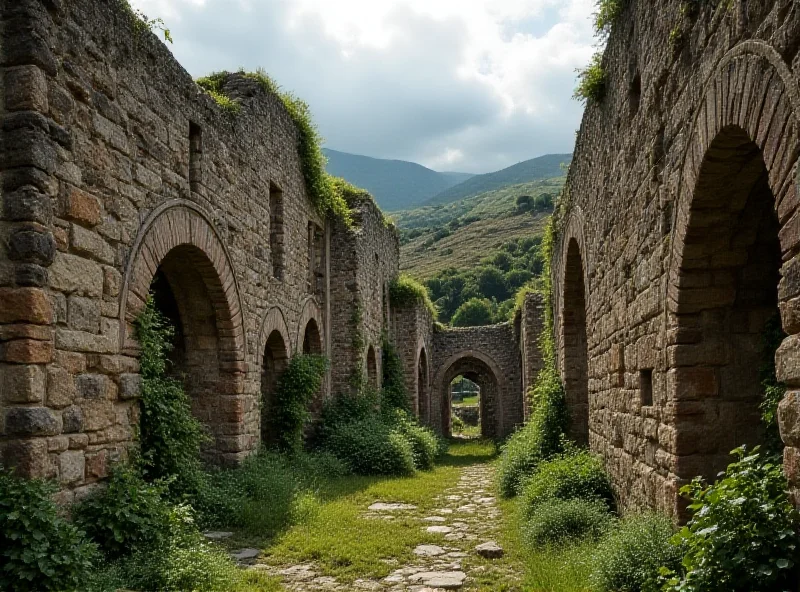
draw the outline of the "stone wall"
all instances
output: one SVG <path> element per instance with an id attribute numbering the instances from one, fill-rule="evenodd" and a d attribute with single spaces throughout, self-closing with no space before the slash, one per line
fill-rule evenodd
<path id="1" fill-rule="evenodd" d="M 0 407 L 3 462 L 18 466 L 22 475 L 58 478 L 65 490 L 65 500 L 106 476 L 110 463 L 126 455 L 138 417 L 138 349 L 132 325 L 153 283 L 159 306 L 178 322 L 179 342 L 174 356 L 178 372 L 185 372 L 195 414 L 208 425 L 215 439 L 206 456 L 219 463 L 235 463 L 255 449 L 261 440 L 260 398 L 269 396 L 275 372 L 295 352 L 331 353 L 330 340 L 346 332 L 354 305 L 362 307 L 365 342 L 376 348 L 378 377 L 383 309 L 381 288 L 397 271 L 397 240 L 373 205 L 358 205 L 361 228 L 332 236 L 332 226 L 307 199 L 297 151 L 298 132 L 279 99 L 239 74 L 228 77 L 224 91 L 242 104 L 240 114 L 229 114 L 203 93 L 153 34 L 136 31 L 121 3 L 96 0 L 68 3 L 37 0 L 2 2 L 3 31 L 2 170 L 3 211 L 0 262 Z M 334 247 L 354 260 L 353 289 L 358 299 L 343 302 L 334 318 L 330 311 L 333 277 L 344 273 L 329 255 Z M 349 374 L 353 364 L 346 361 L 340 367 Z"/>
<path id="2" fill-rule="evenodd" d="M 391 331 L 397 352 L 403 364 L 406 387 L 411 399 L 411 407 L 424 425 L 432 425 L 431 386 L 433 375 L 432 363 L 434 322 L 428 309 L 420 302 L 415 305 L 403 307 L 393 306 L 391 310 Z"/>
<path id="3" fill-rule="evenodd" d="M 525 296 L 522 309 L 518 312 L 515 322 L 515 332 L 516 340 L 519 345 L 522 364 L 522 377 L 523 411 L 525 421 L 530 417 L 530 404 L 529 391 L 534 385 L 537 377 L 543 366 L 543 358 L 539 343 L 541 334 L 544 329 L 544 297 L 537 293 L 530 293 Z"/>
<path id="4" fill-rule="evenodd" d="M 759 442 L 760 351 L 769 318 L 779 312 L 787 337 L 777 354 L 778 375 L 791 389 L 780 410 L 789 479 L 798 484 L 797 394 L 800 378 L 797 268 L 799 243 L 796 182 L 798 143 L 800 14 L 791 0 L 742 1 L 687 4 L 678 0 L 657 3 L 629 0 L 611 35 L 603 61 L 607 77 L 605 98 L 586 109 L 558 218 L 554 273 L 556 336 L 560 366 L 574 418 L 585 418 L 584 431 L 592 448 L 603 456 L 623 505 L 654 506 L 679 517 L 684 510 L 677 489 L 698 473 L 711 477 L 728 462 L 727 452 L 738 444 Z"/>
<path id="5" fill-rule="evenodd" d="M 431 426 L 444 433 L 450 433 L 450 383 L 461 374 L 481 387 L 480 401 L 483 436 L 491 438 L 504 438 L 523 422 L 522 379 L 520 348 L 515 339 L 514 327 L 509 323 L 484 327 L 460 328 L 436 331 L 433 336 L 433 376 L 431 392 Z"/>

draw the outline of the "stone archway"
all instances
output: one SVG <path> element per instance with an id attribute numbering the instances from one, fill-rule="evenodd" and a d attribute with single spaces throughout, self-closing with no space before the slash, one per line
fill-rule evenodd
<path id="1" fill-rule="evenodd" d="M 759 372 L 764 365 L 763 336 L 768 320 L 778 314 L 778 302 L 793 297 L 784 290 L 787 269 L 784 263 L 798 248 L 792 215 L 797 207 L 794 170 L 798 156 L 796 111 L 797 89 L 785 64 L 774 51 L 756 42 L 746 42 L 729 52 L 706 83 L 704 98 L 697 111 L 681 179 L 667 289 L 668 362 L 667 367 L 667 417 L 674 425 L 674 434 L 667 447 L 673 458 L 673 471 L 679 480 L 701 475 L 711 478 L 729 462 L 729 451 L 738 445 L 758 443 L 762 437 L 759 404 L 764 397 Z M 751 72 L 747 86 L 737 89 L 719 83 L 745 70 Z M 787 316 L 783 308 L 783 328 L 791 334 L 798 328 Z"/>
<path id="2" fill-rule="evenodd" d="M 586 318 L 586 278 L 584 261 L 577 240 L 573 238 L 566 243 L 566 254 L 563 258 L 564 269 L 563 276 L 560 328 L 560 354 L 559 358 L 570 419 L 569 436 L 580 445 L 587 445 L 589 441 L 589 389 L 588 348 Z"/>
<path id="3" fill-rule="evenodd" d="M 208 216 L 193 203 L 173 202 L 156 209 L 143 225 L 132 250 L 121 293 L 120 334 L 121 345 L 128 351 L 137 352 L 139 347 L 134 338 L 133 323 L 153 289 L 156 303 L 175 326 L 177 334 L 176 349 L 172 355 L 174 371 L 183 377 L 194 415 L 207 426 L 214 439 L 204 454 L 210 461 L 225 464 L 235 463 L 253 448 L 254 442 L 248 433 L 244 390 L 245 364 L 245 334 L 237 283 L 227 250 Z"/>
<path id="4" fill-rule="evenodd" d="M 416 399 L 413 406 L 414 411 L 422 424 L 426 425 L 430 425 L 431 401 L 429 383 L 429 368 L 427 351 L 424 346 L 419 350 L 418 357 L 416 379 Z"/>
<path id="5" fill-rule="evenodd" d="M 505 435 L 503 416 L 503 392 L 506 388 L 499 366 L 490 356 L 478 351 L 466 351 L 454 355 L 443 363 L 435 381 L 440 407 L 442 433 L 449 436 L 451 432 L 451 383 L 457 376 L 464 376 L 479 386 L 481 393 L 480 399 L 481 435 L 486 438 L 497 438 Z"/>
<path id="6" fill-rule="evenodd" d="M 274 435 L 270 429 L 270 412 L 279 379 L 288 364 L 291 353 L 289 344 L 288 331 L 283 313 L 277 307 L 273 307 L 266 315 L 261 327 L 259 343 L 263 344 L 259 365 L 261 369 L 261 441 L 265 444 L 270 444 L 274 442 Z"/>

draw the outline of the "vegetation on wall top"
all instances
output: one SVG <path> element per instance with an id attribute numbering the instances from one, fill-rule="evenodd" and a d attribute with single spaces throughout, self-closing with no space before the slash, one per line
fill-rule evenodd
<path id="1" fill-rule="evenodd" d="M 127 0 L 119 0 L 124 11 L 130 16 L 136 35 L 140 35 L 145 32 L 153 32 L 160 31 L 163 35 L 165 42 L 173 43 L 170 29 L 166 25 L 162 18 L 151 19 L 142 11 L 138 9 L 134 9 Z"/>
<path id="2" fill-rule="evenodd" d="M 437 317 L 437 311 L 431 300 L 430 296 L 426 287 L 411 277 L 405 274 L 401 274 L 391 282 L 389 290 L 390 300 L 394 306 L 403 307 L 413 306 L 421 303 L 426 307 L 435 320 Z"/>
<path id="3" fill-rule="evenodd" d="M 322 140 L 307 103 L 292 93 L 284 90 L 262 70 L 255 72 L 239 72 L 244 76 L 255 81 L 267 92 L 279 98 L 299 131 L 298 151 L 307 192 L 310 199 L 320 213 L 340 219 L 349 227 L 352 223 L 352 215 L 343 194 L 348 185 L 338 181 L 326 172 L 325 167 L 327 162 L 321 148 Z M 197 84 L 206 92 L 228 113 L 235 114 L 241 110 L 239 104 L 224 93 L 224 84 L 230 74 L 226 72 L 217 72 L 197 80 Z"/>

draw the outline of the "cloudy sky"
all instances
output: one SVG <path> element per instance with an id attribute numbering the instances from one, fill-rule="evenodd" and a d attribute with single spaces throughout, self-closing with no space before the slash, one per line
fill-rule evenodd
<path id="1" fill-rule="evenodd" d="M 546 153 L 571 151 L 583 107 L 572 99 L 576 68 L 586 65 L 594 51 L 591 24 L 594 0 L 132 0 L 132 4 L 151 17 L 163 17 L 173 34 L 172 52 L 195 78 L 212 71 L 263 68 L 285 87 L 308 101 L 328 147 L 357 154 L 414 161 L 438 170 L 480 173 L 492 171 Z"/>

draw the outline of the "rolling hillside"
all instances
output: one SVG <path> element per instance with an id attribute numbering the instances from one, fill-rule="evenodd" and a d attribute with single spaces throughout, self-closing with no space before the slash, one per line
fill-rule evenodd
<path id="1" fill-rule="evenodd" d="M 540 236 L 550 209 L 521 211 L 517 204 L 517 197 L 525 195 L 536 198 L 546 194 L 555 198 L 560 192 L 566 177 L 558 177 L 510 186 L 451 203 L 428 206 L 393 213 L 392 217 L 396 222 L 401 233 L 401 270 L 423 281 L 433 277 L 449 267 L 461 271 L 470 269 L 484 258 L 491 256 L 504 243 L 522 238 Z"/>
<path id="2" fill-rule="evenodd" d="M 451 203 L 469 197 L 474 196 L 505 187 L 535 181 L 563 176 L 562 164 L 568 164 L 572 159 L 572 154 L 557 154 L 555 155 L 547 155 L 519 163 L 497 172 L 474 176 L 461 183 L 443 191 L 427 201 L 424 205 L 431 205 Z"/>
<path id="3" fill-rule="evenodd" d="M 324 153 L 328 158 L 328 172 L 366 189 L 373 195 L 382 209 L 386 211 L 394 211 L 422 203 L 437 194 L 474 176 L 467 173 L 440 173 L 415 163 L 397 160 L 379 159 L 326 149 Z"/>

